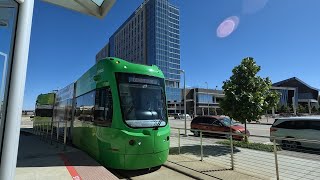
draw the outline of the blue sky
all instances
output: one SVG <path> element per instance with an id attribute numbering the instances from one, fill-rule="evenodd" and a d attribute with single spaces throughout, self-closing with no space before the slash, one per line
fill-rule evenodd
<path id="1" fill-rule="evenodd" d="M 244 57 L 252 56 L 262 68 L 260 74 L 263 78 L 269 76 L 273 82 L 296 76 L 312 86 L 320 89 L 320 81 L 316 74 L 320 66 L 320 44 L 320 26 L 318 22 L 320 15 L 320 1 L 316 0 L 261 0 L 260 6 L 249 2 L 258 0 L 176 0 L 171 0 L 172 3 L 180 7 L 181 55 L 181 68 L 186 71 L 188 86 L 206 87 L 204 82 L 209 82 L 209 87 L 213 88 L 217 86 L 221 88 L 222 82 L 230 77 L 232 68 L 240 63 Z M 105 44 L 113 33 L 144 0 L 118 0 L 107 16 L 103 20 L 87 16 L 36 0 L 34 14 L 26 86 L 24 102 L 24 109 L 33 109 L 35 100 L 38 94 L 47 92 L 64 87 L 77 79 L 94 64 L 96 54 Z M 231 16 L 237 16 L 240 20 L 236 30 L 226 38 L 220 38 L 216 36 L 216 29 L 222 21 Z"/>

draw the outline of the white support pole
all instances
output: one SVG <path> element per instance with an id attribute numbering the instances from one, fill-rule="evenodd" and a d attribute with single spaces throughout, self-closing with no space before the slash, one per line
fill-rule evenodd
<path id="1" fill-rule="evenodd" d="M 185 130 L 185 134 L 183 135 L 187 136 L 187 132 L 186 128 L 187 130 L 186 115 L 186 80 L 185 71 L 183 71 L 184 77 L 184 124 L 185 128 L 184 126 Z"/>
<path id="2" fill-rule="evenodd" d="M 209 104 L 209 93 L 208 86 L 208 82 L 204 82 L 206 83 L 206 86 L 207 90 L 206 88 L 207 92 L 207 98 L 208 103 L 207 106 L 208 104 L 207 108 L 207 112 L 208 110 L 207 115 L 210 115 Z"/>
<path id="3" fill-rule="evenodd" d="M 4 128 L 5 129 L 3 138 L 3 142 L 1 158 L 0 175 L 0 179 L 14 179 L 16 166 L 20 132 L 21 116 L 24 93 L 26 76 L 28 58 L 30 39 L 32 20 L 33 10 L 34 4 L 34 0 L 27 0 L 19 5 L 19 10 L 14 48 L 14 55 L 12 61 L 11 72 L 9 76 L 10 78 L 8 82 L 10 85 L 7 94 L 7 105 Z"/>
<path id="4" fill-rule="evenodd" d="M 197 115 L 196 101 L 196 89 L 194 89 L 194 117 L 198 116 Z"/>
<path id="5" fill-rule="evenodd" d="M 311 111 L 311 100 L 309 98 L 308 102 L 308 106 L 309 114 L 313 113 Z"/>
<path id="6" fill-rule="evenodd" d="M 297 109 L 295 101 L 295 96 L 293 96 L 292 99 L 292 105 L 295 116 L 297 113 Z"/>

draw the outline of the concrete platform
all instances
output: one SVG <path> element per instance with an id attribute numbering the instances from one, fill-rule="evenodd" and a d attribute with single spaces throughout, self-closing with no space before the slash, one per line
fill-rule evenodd
<path id="1" fill-rule="evenodd" d="M 21 131 L 20 136 L 18 157 L 17 162 L 16 175 L 15 180 L 44 180 L 42 179 L 50 180 L 72 180 L 70 179 L 78 180 L 82 179 L 89 180 L 102 180 L 109 179 L 107 180 L 119 179 L 105 168 L 98 163 L 93 159 L 83 152 L 77 149 L 67 145 L 65 152 L 61 143 L 57 148 L 56 144 L 50 145 L 50 142 L 46 142 L 40 139 L 40 137 L 24 131 Z"/>

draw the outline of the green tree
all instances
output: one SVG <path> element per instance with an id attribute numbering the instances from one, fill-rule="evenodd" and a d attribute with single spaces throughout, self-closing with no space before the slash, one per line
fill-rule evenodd
<path id="1" fill-rule="evenodd" d="M 306 111 L 307 111 L 305 107 L 300 104 L 298 106 L 298 112 L 301 113 L 306 113 Z"/>
<path id="2" fill-rule="evenodd" d="M 279 113 L 285 113 L 286 112 L 286 108 L 283 104 L 279 109 Z"/>
<path id="3" fill-rule="evenodd" d="M 291 113 L 293 111 L 293 107 L 291 105 L 287 105 L 286 109 L 286 113 Z"/>
<path id="4" fill-rule="evenodd" d="M 257 65 L 253 58 L 249 57 L 242 60 L 241 64 L 235 67 L 232 71 L 233 74 L 230 79 L 223 82 L 223 89 L 225 94 L 225 98 L 220 102 L 220 106 L 223 110 L 225 114 L 232 118 L 237 120 L 245 124 L 245 130 L 247 130 L 246 124 L 247 122 L 258 121 L 265 112 L 265 111 L 277 106 L 280 96 L 278 92 L 270 90 L 272 84 L 269 78 L 262 78 L 256 74 L 260 71 L 261 67 Z"/>
<path id="5" fill-rule="evenodd" d="M 314 105 L 311 110 L 313 114 L 314 113 L 317 113 L 317 109 Z"/>

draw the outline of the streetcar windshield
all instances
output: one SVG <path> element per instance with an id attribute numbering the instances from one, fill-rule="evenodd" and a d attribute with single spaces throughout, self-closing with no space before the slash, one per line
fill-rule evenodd
<path id="1" fill-rule="evenodd" d="M 166 125 L 167 121 L 166 108 L 166 104 L 164 88 L 164 84 L 162 79 L 153 77 L 139 75 L 125 74 L 120 74 L 118 79 L 119 83 L 119 89 L 121 108 L 124 120 L 128 126 L 133 127 L 161 127 Z"/>

